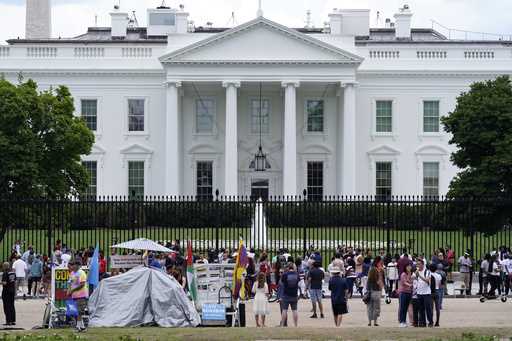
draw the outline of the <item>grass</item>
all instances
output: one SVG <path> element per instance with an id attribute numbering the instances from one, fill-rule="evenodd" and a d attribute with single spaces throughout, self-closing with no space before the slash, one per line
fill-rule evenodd
<path id="1" fill-rule="evenodd" d="M 93 246 L 99 243 L 101 249 L 108 251 L 110 245 L 134 238 L 143 237 L 164 241 L 177 239 L 184 240 L 190 239 L 195 241 L 194 249 L 198 252 L 204 252 L 209 248 L 236 247 L 240 235 L 250 243 L 251 235 L 251 228 L 209 228 L 191 229 L 171 228 L 145 228 L 132 231 L 127 229 L 99 229 L 63 231 L 57 228 L 53 233 L 51 246 L 57 238 L 72 248 L 77 249 L 84 247 Z M 301 256 L 304 244 L 303 239 L 305 233 L 308 247 L 311 243 L 321 249 L 328 258 L 334 251 L 337 245 L 343 244 L 375 249 L 386 248 L 387 244 L 388 234 L 384 229 L 371 227 L 365 228 L 321 228 L 310 227 L 306 228 L 268 228 L 268 244 L 266 248 L 272 251 L 285 247 L 291 250 L 293 254 Z M 391 250 L 398 250 L 405 246 L 414 252 L 429 254 L 436 248 L 449 244 L 454 248 L 457 256 L 461 255 L 466 249 L 471 248 L 471 238 L 460 231 L 428 231 L 414 230 L 402 231 L 390 230 L 389 235 Z M 17 229 L 8 231 L 0 244 L 0 254 L 4 260 L 9 256 L 11 248 L 18 239 L 35 246 L 37 252 L 46 253 L 48 246 L 48 236 L 46 230 Z M 479 233 L 475 233 L 473 240 L 475 256 L 479 256 L 502 244 L 509 246 L 512 242 L 512 230 L 505 230 L 493 236 L 485 236 Z M 215 241 L 219 238 L 219 244 Z"/>
<path id="2" fill-rule="evenodd" d="M 101 341 L 135 341 L 192 340 L 230 341 L 247 340 L 306 340 L 351 340 L 355 341 L 372 340 L 462 341 L 486 341 L 509 340 L 512 333 L 512 328 L 448 328 L 422 329 L 410 328 L 406 329 L 392 328 L 344 328 L 340 329 L 330 328 L 317 329 L 273 328 L 258 329 L 254 328 L 205 328 L 183 329 L 143 328 L 119 329 L 91 329 L 86 333 L 78 335 L 69 330 L 57 330 L 14 332 L 7 334 L 0 334 L 0 341 L 13 341 L 17 340 L 32 341 L 38 340 L 43 341 L 71 341 L 78 340 Z"/>

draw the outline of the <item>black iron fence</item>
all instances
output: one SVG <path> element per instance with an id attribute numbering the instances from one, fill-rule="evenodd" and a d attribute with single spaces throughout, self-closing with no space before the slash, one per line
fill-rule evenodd
<path id="1" fill-rule="evenodd" d="M 326 197 L 321 201 L 310 201 L 302 197 L 273 197 L 265 201 L 257 201 L 247 197 L 216 197 L 210 201 L 198 201 L 191 197 L 148 197 L 141 199 L 130 199 L 123 197 L 104 197 L 92 200 L 68 201 L 34 200 L 0 200 L 0 250 L 4 260 L 10 255 L 13 245 L 18 241 L 26 246 L 33 245 L 37 252 L 49 254 L 58 240 L 75 250 L 98 244 L 107 253 L 112 244 L 141 237 L 163 242 L 178 240 L 192 240 L 195 252 L 206 254 L 209 249 L 236 248 L 241 236 L 248 247 L 260 251 L 264 249 L 273 255 L 281 249 L 287 249 L 292 255 L 302 255 L 311 247 L 320 249 L 327 258 L 334 253 L 338 246 L 350 246 L 394 253 L 406 249 L 411 253 L 429 254 L 435 249 L 449 244 L 459 255 L 469 249 L 477 257 L 499 246 L 512 244 L 512 199 L 460 199 L 405 197 L 395 197 L 388 201 L 379 201 L 372 197 Z"/>

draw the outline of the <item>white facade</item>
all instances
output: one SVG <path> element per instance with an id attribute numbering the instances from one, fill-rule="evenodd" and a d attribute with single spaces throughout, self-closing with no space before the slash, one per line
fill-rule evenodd
<path id="1" fill-rule="evenodd" d="M 306 188 L 311 193 L 321 187 L 321 195 L 372 195 L 386 193 L 396 195 L 444 194 L 457 170 L 450 162 L 451 146 L 437 119 L 454 109 L 457 96 L 473 82 L 512 73 L 512 44 L 501 41 L 452 41 L 429 29 L 410 29 L 410 10 L 403 9 L 395 16 L 398 29 L 373 29 L 361 24 L 369 11 L 339 11 L 332 14 L 330 31 L 291 29 L 261 17 L 232 29 L 191 28 L 183 11 L 176 11 L 173 19 L 155 18 L 160 33 L 169 24 L 168 36 L 147 36 L 148 29 L 115 27 L 116 36 L 112 37 L 111 28 L 90 28 L 87 34 L 69 39 L 10 40 L 8 46 L 0 46 L 0 73 L 14 81 L 20 73 L 37 81 L 42 89 L 62 84 L 69 87 L 74 98 L 77 116 L 87 112 L 82 106 L 96 105 L 96 141 L 92 153 L 82 159 L 96 162 L 96 195 L 126 195 L 130 184 L 138 186 L 145 195 L 197 195 L 199 180 L 213 194 L 218 188 L 220 195 L 250 195 L 257 183 L 268 184 L 269 195 L 301 195 Z M 263 173 L 248 168 L 259 144 L 259 126 L 255 126 L 260 84 L 265 107 L 268 112 L 262 136 L 263 147 L 272 168 Z M 202 173 L 204 162 L 211 162 L 211 172 Z M 128 178 L 133 166 L 132 177 L 143 176 L 139 181 Z M 127 20 L 116 20 L 115 26 L 127 24 Z M 115 11 L 112 18 L 122 18 L 123 14 Z M 210 179 L 198 179 L 198 166 L 200 175 Z M 308 161 L 311 167 L 308 184 Z"/>

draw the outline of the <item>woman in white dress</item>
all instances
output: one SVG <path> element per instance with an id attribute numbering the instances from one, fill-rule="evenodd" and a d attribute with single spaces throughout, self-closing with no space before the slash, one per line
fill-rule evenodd
<path id="1" fill-rule="evenodd" d="M 252 291 L 255 295 L 253 305 L 253 312 L 255 316 L 256 324 L 257 327 L 265 327 L 265 320 L 267 315 L 269 315 L 268 299 L 268 295 L 269 291 L 268 286 L 266 282 L 266 277 L 264 273 L 260 272 L 257 277 L 257 281 L 253 285 Z"/>

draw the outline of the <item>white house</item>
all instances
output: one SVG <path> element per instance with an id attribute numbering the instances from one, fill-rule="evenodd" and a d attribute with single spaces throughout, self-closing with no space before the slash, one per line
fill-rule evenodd
<path id="1" fill-rule="evenodd" d="M 500 40 L 451 40 L 434 30 L 411 28 L 412 12 L 405 6 L 395 16 L 395 24 L 384 28 L 370 29 L 369 10 L 336 10 L 329 15 L 330 25 L 322 29 L 285 27 L 260 15 L 253 20 L 233 28 L 193 27 L 183 9 L 161 8 L 148 10 L 148 27 L 135 27 L 126 14 L 117 8 L 111 13 L 112 27 L 91 27 L 85 34 L 72 38 L 40 38 L 48 17 L 27 26 L 27 39 L 13 39 L 0 46 L 0 73 L 14 81 L 20 73 L 37 81 L 42 88 L 63 84 L 69 87 L 75 99 L 76 115 L 82 115 L 97 137 L 93 152 L 82 158 L 92 173 L 91 193 L 98 195 L 125 195 L 133 192 L 148 195 L 197 195 L 208 198 L 218 189 L 221 195 L 300 195 L 305 189 L 311 197 L 334 195 L 443 195 L 457 170 L 450 162 L 449 136 L 440 128 L 440 117 L 453 110 L 457 96 L 473 82 L 512 73 L 512 42 Z M 260 137 L 269 168 L 262 172 L 250 167 L 259 146 Z"/>

